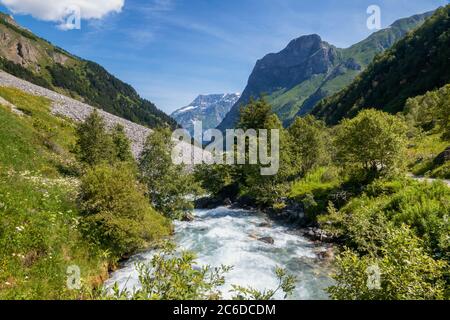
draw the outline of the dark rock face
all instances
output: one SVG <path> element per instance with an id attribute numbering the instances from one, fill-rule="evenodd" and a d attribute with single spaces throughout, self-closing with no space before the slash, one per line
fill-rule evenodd
<path id="1" fill-rule="evenodd" d="M 289 89 L 308 79 L 317 74 L 326 74 L 331 70 L 338 59 L 338 50 L 333 46 L 321 40 L 320 36 L 315 34 L 301 37 L 291 41 L 286 48 L 278 53 L 272 53 L 267 55 L 262 59 L 257 61 L 253 71 L 249 78 L 247 86 L 241 97 L 233 107 L 218 128 L 222 129 L 232 128 L 237 119 L 240 106 L 246 104 L 251 97 L 258 98 L 262 93 L 266 93 L 270 94 L 280 89 Z"/>
<path id="2" fill-rule="evenodd" d="M 281 88 L 291 88 L 301 82 L 315 74 L 326 73 L 332 67 L 337 56 L 336 48 L 321 40 L 318 35 L 310 35 L 301 37 L 290 42 L 288 46 L 280 52 L 275 54 L 270 54 L 258 61 L 249 79 L 248 85 L 240 101 L 248 99 L 252 96 L 258 97 L 263 92 L 272 92 Z"/>
<path id="3" fill-rule="evenodd" d="M 435 158 L 434 163 L 436 165 L 443 165 L 445 162 L 450 161 L 450 147 L 447 148 L 447 149 L 440 154 Z"/>
<path id="4" fill-rule="evenodd" d="M 388 28 L 375 32 L 367 38 L 346 49 L 337 48 L 321 40 L 319 36 L 315 34 L 301 37 L 290 42 L 286 48 L 278 53 L 269 54 L 257 62 L 253 71 L 249 78 L 247 86 L 241 97 L 218 127 L 222 131 L 234 127 L 238 120 L 240 107 L 248 103 L 250 97 L 259 98 L 261 94 L 265 94 L 273 109 L 285 126 L 289 125 L 293 120 L 295 116 L 302 116 L 310 113 L 323 98 L 329 97 L 352 83 L 356 76 L 370 64 L 375 56 L 389 48 L 402 38 L 411 30 L 422 24 L 433 13 L 430 12 L 397 21 Z"/>
<path id="5" fill-rule="evenodd" d="M 270 237 L 262 237 L 264 238 L 260 238 L 257 240 L 271 245 L 275 244 L 274 243 L 274 239 Z"/>

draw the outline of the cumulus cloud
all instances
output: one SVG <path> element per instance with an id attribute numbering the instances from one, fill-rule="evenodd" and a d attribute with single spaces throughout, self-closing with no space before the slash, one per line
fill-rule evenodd
<path id="1" fill-rule="evenodd" d="M 79 14 L 79 18 L 88 20 L 89 19 L 100 19 L 110 13 L 114 12 L 118 13 L 122 10 L 125 0 L 42 0 L 0 0 L 0 3 L 16 14 L 27 14 L 31 15 L 35 18 L 40 20 L 58 22 L 62 29 L 66 29 L 66 19 L 75 13 Z"/>

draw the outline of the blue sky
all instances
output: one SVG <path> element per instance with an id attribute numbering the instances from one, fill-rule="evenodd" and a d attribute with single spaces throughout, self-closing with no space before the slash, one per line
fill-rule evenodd
<path id="1" fill-rule="evenodd" d="M 82 20 L 81 30 L 62 31 L 53 21 L 43 21 L 26 14 L 14 14 L 16 20 L 40 36 L 80 57 L 98 62 L 120 79 L 134 86 L 141 95 L 155 103 L 158 107 L 168 113 L 188 104 L 199 94 L 234 92 L 242 92 L 256 60 L 271 52 L 277 52 L 284 48 L 290 40 L 305 34 L 317 33 L 325 40 L 339 47 L 346 47 L 367 37 L 372 32 L 366 28 L 367 15 L 366 10 L 369 5 L 375 4 L 381 7 L 382 26 L 386 27 L 396 19 L 431 10 L 448 3 L 447 0 L 230 0 L 126 0 L 120 12 L 114 12 L 95 20 Z M 0 10 L 9 11 L 5 6 L 0 6 Z"/>

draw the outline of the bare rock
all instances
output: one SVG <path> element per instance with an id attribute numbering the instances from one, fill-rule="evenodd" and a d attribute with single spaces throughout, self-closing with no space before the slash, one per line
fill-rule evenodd
<path id="1" fill-rule="evenodd" d="M 274 239 L 271 237 L 263 237 L 261 238 L 260 238 L 257 240 L 271 245 L 275 244 L 274 243 Z"/>

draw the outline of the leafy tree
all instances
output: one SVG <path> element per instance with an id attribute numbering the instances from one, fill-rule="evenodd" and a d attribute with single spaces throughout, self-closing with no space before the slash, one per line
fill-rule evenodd
<path id="1" fill-rule="evenodd" d="M 414 124 L 426 130 L 432 129 L 437 126 L 437 129 L 443 133 L 443 138 L 449 140 L 450 140 L 450 85 L 446 85 L 440 89 L 428 92 L 424 95 L 408 99 L 406 105 L 405 112 L 408 118 L 412 119 Z"/>
<path id="2" fill-rule="evenodd" d="M 334 277 L 336 283 L 327 290 L 333 299 L 344 300 L 395 300 L 440 299 L 444 298 L 445 283 L 444 278 L 444 271 L 447 266 L 445 262 L 433 260 L 422 247 L 422 242 L 407 227 L 403 226 L 399 228 L 388 228 L 386 241 L 382 245 L 380 254 L 368 254 L 361 257 L 356 253 L 350 250 L 346 251 L 337 258 L 337 271 Z M 373 267 L 379 270 L 379 287 L 369 285 L 371 281 L 369 273 Z"/>
<path id="3" fill-rule="evenodd" d="M 126 135 L 123 125 L 117 124 L 112 131 L 112 139 L 114 146 L 115 156 L 118 161 L 127 162 L 133 162 L 134 160 L 133 155 L 131 151 L 131 145 L 130 141 Z"/>
<path id="4" fill-rule="evenodd" d="M 159 211 L 172 218 L 179 218 L 193 209 L 192 201 L 188 200 L 188 196 L 196 193 L 198 186 L 195 182 L 192 175 L 189 174 L 182 165 L 175 165 L 172 161 L 171 153 L 172 153 L 173 142 L 171 139 L 171 133 L 169 129 L 166 128 L 162 129 L 158 129 L 148 136 L 144 149 L 139 162 L 139 166 L 142 181 L 148 186 L 148 195 L 153 206 Z"/>
<path id="5" fill-rule="evenodd" d="M 356 117 L 350 120 L 345 118 L 337 130 L 337 135 L 335 141 L 338 161 L 345 167 L 353 171 L 360 172 L 366 177 L 372 178 L 381 175 L 386 175 L 398 172 L 402 167 L 402 160 L 406 146 L 406 135 L 407 127 L 403 120 L 398 117 L 379 111 L 370 109 L 361 111 Z"/>
<path id="6" fill-rule="evenodd" d="M 301 166 L 301 170 L 303 175 L 316 167 L 324 165 L 328 163 L 330 159 L 329 150 L 330 146 L 327 145 L 327 141 L 329 141 L 329 137 L 327 133 L 327 129 L 324 122 L 317 120 L 313 116 L 309 115 L 305 117 L 297 117 L 294 122 L 289 128 L 289 133 L 292 140 L 292 148 L 293 150 L 292 155 Z"/>
<path id="7" fill-rule="evenodd" d="M 297 174 L 298 170 L 296 166 L 295 161 L 291 156 L 291 138 L 283 127 L 277 115 L 273 114 L 271 106 L 263 99 L 257 100 L 251 100 L 246 107 L 241 109 L 240 119 L 238 124 L 238 128 L 244 130 L 253 129 L 257 130 L 262 129 L 268 129 L 268 151 L 272 152 L 271 139 L 272 129 L 278 130 L 279 138 L 279 168 L 275 175 L 261 175 L 261 168 L 266 167 L 260 163 L 255 165 L 249 164 L 241 165 L 237 170 L 238 184 L 240 185 L 240 189 L 256 200 L 259 204 L 268 205 L 274 205 L 277 201 L 285 196 L 288 189 L 285 184 L 289 179 Z"/>
<path id="8" fill-rule="evenodd" d="M 85 121 L 79 124 L 76 131 L 77 137 L 76 148 L 78 160 L 83 163 L 89 166 L 94 166 L 99 164 L 102 162 L 112 162 L 114 155 L 114 145 L 111 137 L 106 130 L 104 121 L 96 109 L 85 119 Z"/>
<path id="9" fill-rule="evenodd" d="M 232 189 L 235 184 L 234 179 L 234 171 L 232 166 L 226 165 L 217 164 L 211 165 L 206 164 L 196 165 L 194 169 L 194 174 L 195 180 L 200 182 L 203 189 L 209 192 L 214 196 L 222 196 L 225 198 L 229 198 L 235 196 L 235 195 Z"/>
<path id="10" fill-rule="evenodd" d="M 82 217 L 81 223 L 82 229 L 86 236 L 102 248 L 110 251 L 113 258 L 119 258 L 126 254 L 129 254 L 154 242 L 169 234 L 170 230 L 170 223 L 150 206 L 144 194 L 145 188 L 136 181 L 134 169 L 125 163 L 120 163 L 113 166 L 103 164 L 90 168 L 81 179 L 79 198 L 79 205 Z"/>

